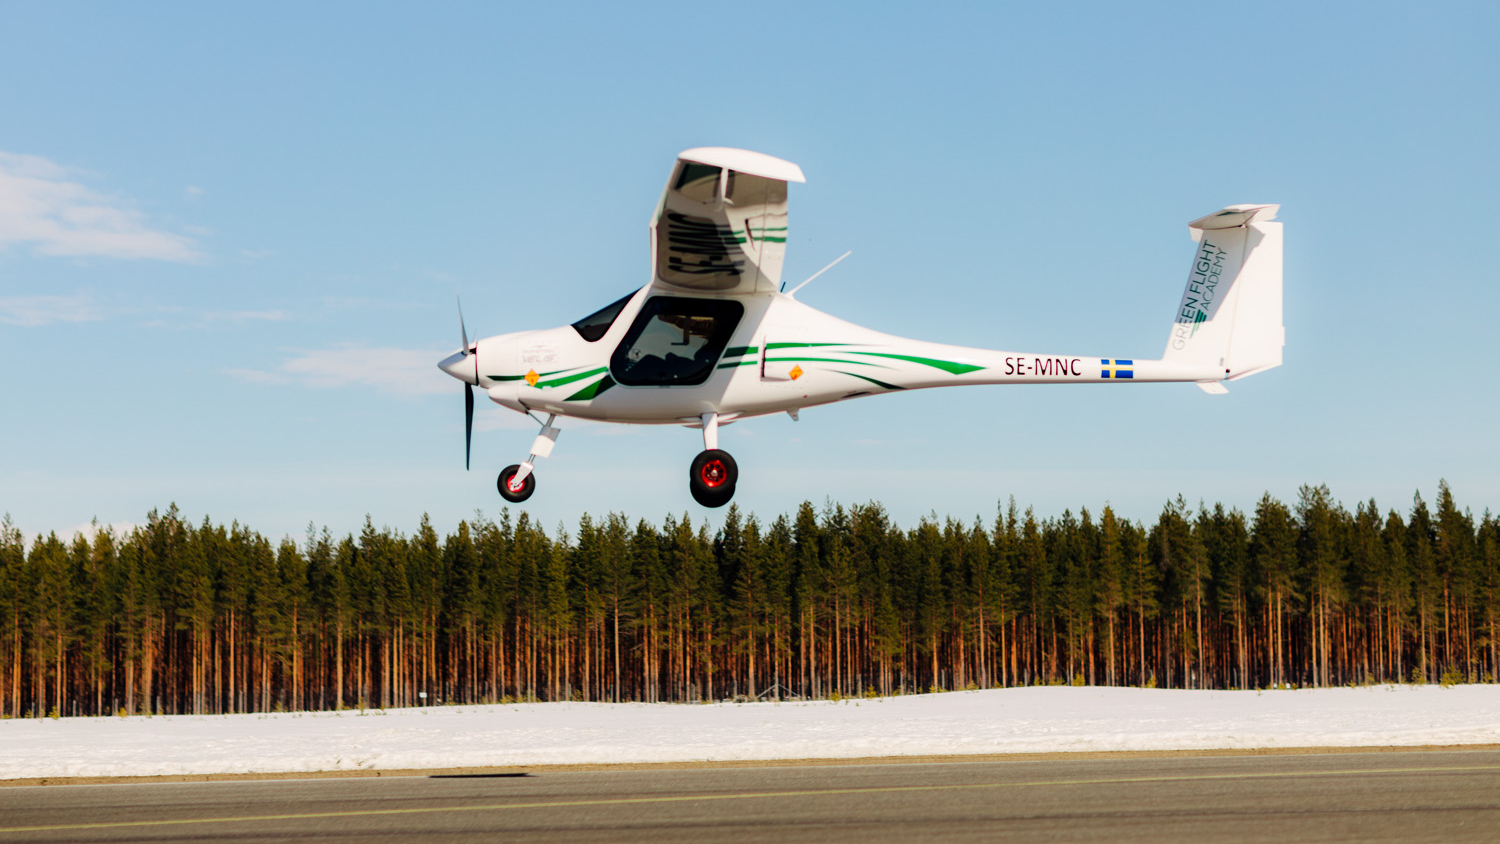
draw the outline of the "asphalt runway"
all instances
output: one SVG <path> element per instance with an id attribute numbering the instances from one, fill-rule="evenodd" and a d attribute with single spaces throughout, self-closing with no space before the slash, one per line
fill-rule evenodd
<path id="1" fill-rule="evenodd" d="M 649 842 L 764 839 L 783 841 L 1081 841 L 1139 842 L 1500 841 L 1500 750 L 1418 752 L 1038 759 L 928 763 L 563 771 L 401 777 L 15 787 L 0 789 L 0 841 L 55 842 L 236 841 L 604 841 Z"/>

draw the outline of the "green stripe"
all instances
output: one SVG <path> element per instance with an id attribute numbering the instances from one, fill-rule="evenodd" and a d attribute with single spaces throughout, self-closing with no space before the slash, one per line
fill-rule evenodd
<path id="1" fill-rule="evenodd" d="M 731 347 L 724 352 L 724 357 L 732 357 L 756 353 L 759 347 L 749 346 L 744 347 Z"/>
<path id="2" fill-rule="evenodd" d="M 877 366 L 883 368 L 888 368 L 879 364 L 863 361 L 852 361 L 840 359 L 832 359 L 812 357 L 785 357 L 771 358 L 767 357 L 767 363 L 776 362 L 821 362 L 838 363 L 846 365 L 862 365 Z"/>
<path id="3" fill-rule="evenodd" d="M 855 354 L 902 360 L 920 364 L 943 370 L 956 375 L 982 370 L 986 367 L 981 366 L 965 364 L 944 360 L 897 354 L 855 351 L 850 353 Z"/>
<path id="4" fill-rule="evenodd" d="M 559 386 L 570 383 L 605 372 L 606 367 L 600 367 L 595 369 L 582 372 L 549 381 L 538 382 L 535 386 L 539 388 Z"/>
<path id="5" fill-rule="evenodd" d="M 759 359 L 749 359 L 736 362 L 730 362 L 719 364 L 716 369 L 727 369 L 750 365 L 755 365 L 759 363 Z"/>
<path id="6" fill-rule="evenodd" d="M 485 377 L 491 380 L 504 382 L 509 381 L 523 380 L 528 376 L 524 375 L 491 375 Z M 541 377 L 548 376 L 563 372 L 570 371 L 568 369 L 546 372 L 537 374 Z"/>
<path id="7" fill-rule="evenodd" d="M 848 344 L 836 343 L 809 343 L 788 342 L 784 343 L 768 343 L 765 349 L 770 350 L 788 348 L 805 348 L 835 346 Z"/>
<path id="8" fill-rule="evenodd" d="M 844 374 L 864 380 L 890 390 L 902 390 L 907 388 L 890 384 L 862 375 L 850 372 L 840 372 L 840 374 Z"/>
<path id="9" fill-rule="evenodd" d="M 573 394 L 565 398 L 564 401 L 587 401 L 595 398 L 614 386 L 616 382 L 608 374 L 604 377 Z"/>

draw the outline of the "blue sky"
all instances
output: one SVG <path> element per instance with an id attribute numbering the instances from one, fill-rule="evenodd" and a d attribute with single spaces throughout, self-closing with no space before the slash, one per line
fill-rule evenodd
<path id="1" fill-rule="evenodd" d="M 153 506 L 299 537 L 309 522 L 355 532 L 365 519 L 409 531 L 425 511 L 442 530 L 475 513 L 499 514 L 494 472 L 524 457 L 533 432 L 524 418 L 481 401 L 473 472 L 462 471 L 462 388 L 433 365 L 459 343 L 453 296 L 461 294 L 471 335 L 568 323 L 647 281 L 647 220 L 677 151 L 706 144 L 752 148 L 800 163 L 809 181 L 793 187 L 786 279 L 801 280 L 848 249 L 853 256 L 798 295 L 807 304 L 890 333 L 993 349 L 1158 358 L 1192 253 L 1185 222 L 1233 202 L 1281 202 L 1286 231 L 1286 365 L 1211 397 L 1188 385 L 982 387 L 887 396 L 733 424 L 721 436 L 743 470 L 736 502 L 764 518 L 813 503 L 881 501 L 905 525 L 928 513 L 989 519 L 1009 495 L 1047 515 L 1109 503 L 1125 516 L 1149 521 L 1176 494 L 1250 509 L 1264 491 L 1291 501 L 1302 483 L 1325 483 L 1348 505 L 1371 498 L 1402 511 L 1446 477 L 1463 506 L 1500 510 L 1497 379 L 1489 362 L 1500 295 L 1495 261 L 1500 14 L 1492 4 L 754 4 L 166 4 L 10 4 L 0 105 L 0 508 L 28 533 L 140 522 Z M 688 429 L 567 424 L 526 508 L 547 527 L 614 510 L 658 521 L 667 512 L 721 518 L 692 504 L 684 476 L 701 437 Z"/>

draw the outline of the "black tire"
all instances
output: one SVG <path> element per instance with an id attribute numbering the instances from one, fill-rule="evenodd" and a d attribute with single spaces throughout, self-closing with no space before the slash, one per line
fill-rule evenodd
<path id="1" fill-rule="evenodd" d="M 737 463 L 727 452 L 717 449 L 700 452 L 692 462 L 690 469 L 690 491 L 695 501 L 706 507 L 721 507 L 733 497 L 738 477 Z"/>
<path id="2" fill-rule="evenodd" d="M 514 503 L 520 503 L 532 496 L 536 486 L 536 475 L 534 471 L 526 476 L 521 485 L 520 489 L 515 491 L 511 490 L 509 480 L 519 472 L 521 468 L 519 464 L 512 464 L 501 471 L 497 479 L 497 487 L 500 494 L 505 500 Z"/>
<path id="3" fill-rule="evenodd" d="M 693 497 L 701 506 L 712 508 L 722 507 L 731 500 L 735 492 L 735 487 L 721 487 L 715 490 L 708 491 L 700 489 L 696 486 L 691 486 L 690 490 Z"/>

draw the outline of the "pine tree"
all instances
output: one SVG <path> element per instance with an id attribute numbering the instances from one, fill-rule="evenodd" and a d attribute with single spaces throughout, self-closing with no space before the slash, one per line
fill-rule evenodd
<path id="1" fill-rule="evenodd" d="M 1266 614 L 1265 650 L 1270 684 L 1275 688 L 1289 682 L 1291 629 L 1287 613 L 1294 612 L 1300 597 L 1297 587 L 1298 560 L 1297 555 L 1298 528 L 1289 510 L 1267 492 L 1258 503 L 1251 533 L 1251 556 L 1256 568 Z"/>

